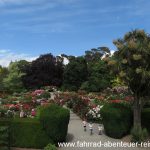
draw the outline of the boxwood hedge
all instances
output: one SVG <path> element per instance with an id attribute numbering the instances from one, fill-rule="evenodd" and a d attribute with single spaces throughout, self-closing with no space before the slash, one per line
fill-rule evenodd
<path id="1" fill-rule="evenodd" d="M 67 132 L 68 128 L 69 118 L 70 120 L 70 114 L 68 109 L 65 109 L 57 105 L 53 104 L 51 104 L 51 105 L 39 108 L 39 114 L 38 112 L 39 116 L 38 117 L 43 127 L 47 134 L 55 143 L 56 145 L 59 142 L 65 141 L 66 139 Z"/>
<path id="2" fill-rule="evenodd" d="M 133 124 L 133 120 L 131 107 L 127 105 L 119 103 L 111 103 L 113 104 L 108 104 L 104 105 L 104 106 L 101 111 L 102 119 L 103 125 L 104 123 L 105 133 L 109 136 L 115 138 L 121 138 L 125 135 L 129 133 Z"/>
<path id="3" fill-rule="evenodd" d="M 50 139 L 42 128 L 42 127 L 39 121 L 35 119 L 27 118 L 16 118 L 14 119 L 1 119 L 0 122 L 0 126 L 5 125 L 9 126 L 10 132 L 9 131 L 10 135 L 10 141 L 9 141 L 11 146 L 18 147 L 35 148 L 41 148 L 45 147 L 48 143 L 52 143 L 52 140 Z"/>
<path id="4" fill-rule="evenodd" d="M 65 141 L 67 133 L 69 120 L 70 116 L 69 110 L 63 108 L 56 105 L 52 104 L 53 105 L 40 107 L 38 110 L 38 117 L 36 118 L 1 118 L 0 121 L 0 126 L 8 126 L 10 130 L 9 133 L 9 140 L 11 146 L 13 147 L 32 148 L 36 148 L 40 149 L 45 147 L 48 143 L 55 144 L 59 142 Z"/>

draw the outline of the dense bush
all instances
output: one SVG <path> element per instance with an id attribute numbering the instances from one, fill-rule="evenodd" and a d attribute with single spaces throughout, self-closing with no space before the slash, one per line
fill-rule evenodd
<path id="1" fill-rule="evenodd" d="M 57 150 L 56 146 L 51 144 L 49 144 L 43 149 L 46 150 Z"/>
<path id="2" fill-rule="evenodd" d="M 142 112 L 142 126 L 146 128 L 147 128 L 147 129 L 150 134 L 150 108 L 145 108 Z"/>
<path id="3" fill-rule="evenodd" d="M 9 143 L 9 128 L 6 126 L 1 126 L 0 129 L 0 149 L 7 150 L 11 149 L 10 148 Z"/>
<path id="4" fill-rule="evenodd" d="M 52 143 L 51 139 L 47 136 L 40 123 L 38 120 L 29 118 L 22 119 L 18 118 L 16 118 L 12 120 L 8 119 L 1 119 L 0 123 L 0 127 L 2 125 L 9 125 L 10 127 L 10 142 L 11 146 L 19 147 L 34 148 L 41 148 L 45 147 L 48 143 Z"/>
<path id="5" fill-rule="evenodd" d="M 73 107 L 72 108 L 73 112 L 74 112 L 80 116 L 81 118 L 85 118 L 88 111 L 89 100 L 87 99 L 82 99 L 79 97 L 74 97 L 73 102 Z"/>
<path id="6" fill-rule="evenodd" d="M 51 105 L 42 107 L 37 111 L 39 111 L 38 114 L 40 116 L 38 116 L 43 127 L 49 137 L 57 144 L 59 142 L 65 141 L 67 133 L 69 120 L 70 116 L 69 110 L 63 108 L 59 106 L 52 104 Z"/>
<path id="7" fill-rule="evenodd" d="M 108 104 L 104 105 L 104 106 L 101 111 L 102 119 L 104 126 L 106 134 L 111 137 L 116 138 L 120 138 L 129 133 L 130 130 L 132 126 L 132 120 L 133 120 L 131 108 L 126 104 L 116 103 L 111 103 L 113 104 Z"/>

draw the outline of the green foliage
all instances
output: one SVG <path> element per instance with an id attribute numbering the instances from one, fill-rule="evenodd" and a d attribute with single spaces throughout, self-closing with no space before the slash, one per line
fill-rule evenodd
<path id="1" fill-rule="evenodd" d="M 46 99 L 50 98 L 50 93 L 48 91 L 44 91 L 41 95 L 37 95 L 36 98 L 39 99 L 43 98 Z"/>
<path id="2" fill-rule="evenodd" d="M 94 48 L 90 50 L 86 51 L 85 52 L 85 58 L 88 63 L 90 62 L 94 62 L 99 61 L 103 56 L 107 56 L 106 57 L 110 55 L 110 51 L 108 47 L 97 47 L 99 48 Z"/>
<path id="3" fill-rule="evenodd" d="M 51 143 L 47 145 L 44 149 L 45 150 L 57 150 L 56 146 L 51 144 Z"/>
<path id="4" fill-rule="evenodd" d="M 150 54 L 150 36 L 142 30 L 135 30 L 125 34 L 124 38 L 114 41 L 114 43 L 116 46 L 118 50 L 118 51 L 115 52 L 115 57 L 116 63 L 115 67 L 118 66 L 118 74 L 129 87 L 132 91 L 134 93 L 138 93 L 138 96 L 141 97 L 147 96 L 150 94 L 149 90 L 150 86 L 150 62 L 149 58 Z"/>
<path id="5" fill-rule="evenodd" d="M 87 65 L 85 59 L 82 57 L 76 57 L 78 58 L 71 59 L 68 65 L 65 66 L 67 67 L 65 67 L 63 76 L 64 80 L 63 84 L 63 88 L 70 91 L 77 91 L 80 87 L 83 82 L 86 81 L 87 75 Z"/>
<path id="6" fill-rule="evenodd" d="M 148 137 L 148 132 L 146 128 L 142 129 L 143 128 L 137 126 L 135 127 L 131 130 L 132 140 L 132 142 L 136 142 L 140 143 L 147 139 Z"/>
<path id="7" fill-rule="evenodd" d="M 88 80 L 82 84 L 81 89 L 84 90 L 88 91 L 89 92 L 97 92 L 101 91 L 110 86 L 111 86 L 110 83 L 111 85 L 112 75 L 111 77 L 109 69 L 107 65 L 103 60 L 99 59 L 99 60 L 92 62 L 91 61 L 88 65 Z"/>
<path id="8" fill-rule="evenodd" d="M 85 118 L 89 108 L 88 104 L 89 104 L 86 100 L 82 100 L 81 98 L 77 96 L 78 97 L 74 97 L 73 100 L 72 106 L 74 106 L 72 108 L 73 112 L 74 112 L 80 116 L 81 118 Z"/>
<path id="9" fill-rule="evenodd" d="M 123 81 L 118 77 L 115 78 L 111 81 L 112 87 L 120 86 L 124 86 L 125 85 Z"/>
<path id="10" fill-rule="evenodd" d="M 21 79 L 24 74 L 21 70 L 21 69 L 27 62 L 23 60 L 20 61 L 12 62 L 11 62 L 8 68 L 8 72 L 9 72 L 7 76 L 3 79 L 3 82 L 5 90 L 9 91 L 10 92 L 19 92 L 23 90 L 24 90 L 23 84 Z"/>
<path id="11" fill-rule="evenodd" d="M 63 108 L 59 106 L 52 104 L 48 106 L 40 107 L 41 108 L 37 111 L 41 111 L 38 113 L 39 119 L 43 127 L 46 132 L 47 135 L 57 144 L 59 142 L 65 141 L 67 133 L 69 120 L 70 116 L 69 110 Z"/>
<path id="12" fill-rule="evenodd" d="M 20 147 L 33 148 L 42 148 L 50 142 L 51 140 L 46 134 L 44 130 L 43 130 L 41 125 L 40 122 L 34 119 L 19 119 L 21 118 L 13 120 L 13 122 L 11 126 L 12 142 L 11 144 L 16 147 Z"/>
<path id="13" fill-rule="evenodd" d="M 111 104 L 105 104 L 103 108 L 101 110 L 102 121 L 104 125 L 105 131 L 108 136 L 115 138 L 120 138 L 129 133 L 130 130 L 132 125 L 132 112 L 130 106 L 126 104 L 113 103 Z"/>
<path id="14" fill-rule="evenodd" d="M 10 142 L 11 146 L 19 147 L 34 148 L 41 148 L 45 147 L 49 142 L 53 143 L 51 139 L 47 136 L 40 123 L 38 120 L 29 118 L 19 119 L 21 118 L 15 118 L 14 120 L 6 119 L 1 119 L 0 122 L 0 126 L 5 125 L 11 126 L 10 127 Z"/>
<path id="15" fill-rule="evenodd" d="M 142 114 L 142 118 L 141 116 L 142 122 L 142 126 L 148 130 L 150 134 L 150 108 L 145 108 L 144 110 L 143 108 Z"/>
<path id="16" fill-rule="evenodd" d="M 9 143 L 10 145 L 9 141 L 10 143 L 9 136 L 9 128 L 6 126 L 0 126 L 0 149 L 4 149 L 2 150 L 7 149 L 5 150 L 9 149 Z"/>
<path id="17" fill-rule="evenodd" d="M 0 118 L 5 116 L 5 115 L 7 111 L 8 110 L 2 107 L 0 107 Z"/>
<path id="18" fill-rule="evenodd" d="M 0 66 L 0 91 L 4 91 L 5 90 L 3 80 L 8 74 L 8 69 L 4 67 Z"/>
<path id="19" fill-rule="evenodd" d="M 150 85 L 150 39 L 150 35 L 144 32 L 146 31 L 142 30 L 135 30 L 130 32 L 126 33 L 124 37 L 115 41 L 114 42 L 118 50 L 118 51 L 115 52 L 114 59 L 116 62 L 114 66 L 114 67 L 118 69 L 118 74 L 122 80 L 126 83 L 133 94 L 134 96 L 134 127 L 138 125 L 139 126 L 141 126 L 141 111 L 143 106 L 143 102 L 146 98 L 150 96 L 150 91 L 149 93 Z"/>

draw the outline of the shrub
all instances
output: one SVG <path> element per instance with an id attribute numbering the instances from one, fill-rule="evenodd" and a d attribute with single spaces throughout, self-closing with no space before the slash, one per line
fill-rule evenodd
<path id="1" fill-rule="evenodd" d="M 150 108 L 145 108 L 144 110 L 143 108 L 142 115 L 141 119 L 142 117 L 142 125 L 145 129 L 146 127 L 148 131 L 150 134 Z"/>
<path id="2" fill-rule="evenodd" d="M 140 143 L 148 138 L 148 132 L 146 128 L 142 129 L 143 128 L 136 126 L 138 127 L 134 127 L 131 131 L 132 138 L 132 142 L 136 142 Z"/>
<path id="3" fill-rule="evenodd" d="M 40 121 L 44 129 L 49 137 L 57 144 L 59 142 L 65 141 L 67 133 L 69 120 L 70 116 L 69 110 L 63 108 L 57 105 L 53 104 L 50 105 L 41 107 L 39 110 L 40 112 L 38 113 Z"/>
<path id="4" fill-rule="evenodd" d="M 101 111 L 102 121 L 104 125 L 105 131 L 108 136 L 115 138 L 120 138 L 129 133 L 130 130 L 132 126 L 132 119 L 133 121 L 132 112 L 130 106 L 126 104 L 114 103 L 116 104 L 113 103 L 104 105 Z"/>
<path id="5" fill-rule="evenodd" d="M 80 96 L 76 96 L 72 98 L 72 109 L 74 113 L 78 114 L 81 118 L 85 118 L 88 111 L 89 105 L 89 99 L 82 99 Z"/>
<path id="6" fill-rule="evenodd" d="M 13 120 L 13 122 L 11 126 L 12 141 L 12 145 L 16 147 L 36 148 L 42 148 L 44 147 L 49 143 L 53 141 L 47 136 L 40 123 L 38 120 L 34 119 L 26 118 L 28 119 L 17 119 Z"/>
<path id="7" fill-rule="evenodd" d="M 45 147 L 48 143 L 53 143 L 51 139 L 47 136 L 40 123 L 38 120 L 29 118 L 16 118 L 11 120 L 9 119 L 1 119 L 0 122 L 0 126 L 5 125 L 9 125 L 10 127 L 10 145 L 16 147 L 36 148 L 41 148 Z"/>
<path id="8" fill-rule="evenodd" d="M 50 98 L 50 93 L 46 91 L 42 91 L 44 92 L 42 93 L 41 94 L 36 96 L 37 99 L 42 99 L 42 98 L 46 99 Z"/>
<path id="9" fill-rule="evenodd" d="M 9 144 L 9 128 L 6 126 L 1 126 L 0 129 L 0 149 L 7 150 L 9 150 L 10 149 Z"/>
<path id="10" fill-rule="evenodd" d="M 56 146 L 51 144 L 51 143 L 47 145 L 44 149 L 45 150 L 57 150 Z"/>
<path id="11" fill-rule="evenodd" d="M 5 115 L 7 111 L 7 109 L 1 108 L 0 109 L 0 117 L 5 117 Z"/>

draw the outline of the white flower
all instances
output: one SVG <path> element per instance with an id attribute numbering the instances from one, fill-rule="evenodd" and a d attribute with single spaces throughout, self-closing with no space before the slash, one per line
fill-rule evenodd
<path id="1" fill-rule="evenodd" d="M 104 107 L 102 106 L 104 105 L 100 106 L 100 109 Z"/>
<path id="2" fill-rule="evenodd" d="M 99 114 L 96 116 L 99 118 L 102 116 Z"/>

